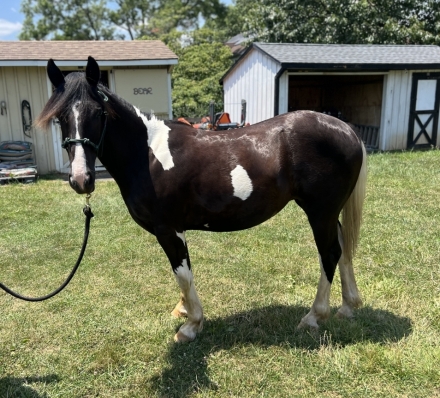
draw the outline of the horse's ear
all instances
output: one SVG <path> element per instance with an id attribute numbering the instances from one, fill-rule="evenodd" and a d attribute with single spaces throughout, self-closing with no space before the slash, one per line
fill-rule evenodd
<path id="1" fill-rule="evenodd" d="M 49 59 L 47 66 L 47 74 L 51 82 L 56 89 L 58 87 L 65 82 L 65 80 L 64 76 L 61 71 L 56 65 L 53 60 L 54 59 Z"/>
<path id="2" fill-rule="evenodd" d="M 86 78 L 88 82 L 91 86 L 97 86 L 98 83 L 100 79 L 100 71 L 99 66 L 96 61 L 93 57 L 89 56 L 88 58 L 88 62 L 86 68 Z"/>

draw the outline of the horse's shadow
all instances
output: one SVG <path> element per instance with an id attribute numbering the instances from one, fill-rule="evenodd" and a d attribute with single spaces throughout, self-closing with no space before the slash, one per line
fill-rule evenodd
<path id="1" fill-rule="evenodd" d="M 33 389 L 27 384 L 36 383 L 52 383 L 57 382 L 61 379 L 56 375 L 53 374 L 45 376 L 32 376 L 19 378 L 15 377 L 0 377 L 0 397 L 40 398 L 46 398 L 49 396 L 46 394 L 40 394 Z"/>
<path id="2" fill-rule="evenodd" d="M 230 349 L 234 347 L 250 345 L 264 347 L 276 346 L 289 348 L 294 347 L 312 351 L 318 350 L 322 345 L 331 345 L 337 348 L 364 341 L 382 344 L 399 341 L 413 332 L 410 318 L 397 316 L 387 311 L 365 307 L 356 311 L 354 320 L 339 319 L 332 317 L 322 325 L 319 331 L 315 333 L 308 330 L 297 330 L 296 326 L 304 315 L 308 312 L 308 308 L 297 306 L 275 305 L 235 314 L 226 318 L 206 319 L 203 331 L 194 342 L 187 344 L 170 344 L 165 360 L 169 365 L 158 374 L 145 382 L 156 391 L 159 397 L 186 397 L 201 389 L 209 389 L 214 390 L 218 387 L 210 380 L 207 368 L 207 358 L 217 351 Z"/>

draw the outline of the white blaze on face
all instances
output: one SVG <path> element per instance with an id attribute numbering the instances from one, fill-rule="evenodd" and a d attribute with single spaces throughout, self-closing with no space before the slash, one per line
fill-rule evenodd
<path id="1" fill-rule="evenodd" d="M 75 143 L 75 151 L 74 158 L 71 165 L 72 175 L 74 179 L 76 175 L 77 176 L 84 175 L 87 171 L 86 158 L 83 146 L 79 143 Z M 79 132 L 79 113 L 78 109 L 81 102 L 74 103 L 72 110 L 74 115 L 75 121 L 75 127 L 76 131 L 75 138 L 77 139 L 81 139 Z"/>
<path id="2" fill-rule="evenodd" d="M 245 200 L 252 194 L 253 188 L 252 182 L 248 174 L 245 169 L 241 165 L 237 165 L 235 169 L 231 171 L 232 186 L 234 190 L 233 195 L 243 200 Z"/>
<path id="3" fill-rule="evenodd" d="M 161 120 L 157 119 L 155 115 L 151 114 L 150 120 L 148 120 L 147 116 L 143 115 L 140 110 L 136 107 L 134 107 L 136 114 L 140 117 L 147 128 L 148 134 L 148 145 L 152 150 L 157 160 L 161 163 L 164 170 L 168 170 L 174 167 L 174 163 L 169 147 L 168 143 L 169 135 L 170 128 Z"/>

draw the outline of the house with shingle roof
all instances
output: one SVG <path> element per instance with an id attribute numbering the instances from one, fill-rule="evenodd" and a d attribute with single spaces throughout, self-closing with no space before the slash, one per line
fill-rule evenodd
<path id="1" fill-rule="evenodd" d="M 239 120 L 241 99 L 247 101 L 247 121 L 255 123 L 285 112 L 300 110 L 312 110 L 329 114 L 351 123 L 367 145 L 380 150 L 388 150 L 435 146 L 440 146 L 438 135 L 440 95 L 440 47 L 432 45 L 353 45 L 317 44 L 253 43 L 240 57 L 221 79 L 224 91 L 225 111 L 231 115 L 232 120 Z"/>
<path id="2" fill-rule="evenodd" d="M 65 74 L 75 71 L 85 70 L 88 56 L 93 56 L 100 66 L 102 83 L 107 85 L 110 89 L 143 111 L 149 112 L 153 111 L 159 117 L 172 119 L 171 86 L 171 75 L 173 67 L 178 61 L 177 57 L 163 42 L 156 40 L 140 40 L 138 41 L 0 41 L 0 142 L 10 140 L 31 142 L 39 173 L 43 174 L 54 171 L 66 172 L 69 164 L 67 156 L 61 147 L 61 136 L 59 126 L 54 122 L 50 133 L 39 131 L 30 126 L 30 121 L 40 113 L 52 92 L 52 86 L 46 74 L 47 62 L 51 57 Z"/>

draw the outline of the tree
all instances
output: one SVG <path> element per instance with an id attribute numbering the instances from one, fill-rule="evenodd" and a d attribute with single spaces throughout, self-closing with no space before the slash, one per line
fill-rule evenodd
<path id="1" fill-rule="evenodd" d="M 109 13 L 110 21 L 117 26 L 127 31 L 128 34 L 132 40 L 139 37 L 151 34 L 149 27 L 149 22 L 156 10 L 155 2 L 147 0 L 115 0 L 117 8 Z"/>
<path id="2" fill-rule="evenodd" d="M 175 116 L 182 116 L 191 117 L 200 116 L 208 113 L 210 100 L 214 100 L 220 109 L 223 105 L 223 95 L 222 88 L 219 83 L 219 80 L 231 65 L 231 53 L 228 47 L 220 43 L 206 43 L 195 44 L 182 48 L 179 54 L 179 62 L 173 72 L 173 112 Z"/>
<path id="3" fill-rule="evenodd" d="M 162 0 L 159 5 L 156 13 L 151 22 L 152 25 L 159 30 L 158 34 L 168 33 L 174 29 L 178 29 L 186 31 L 192 31 L 200 28 L 201 17 L 205 21 L 209 21 L 214 19 L 218 19 L 222 20 L 226 14 L 227 7 L 218 0 Z"/>
<path id="4" fill-rule="evenodd" d="M 203 27 L 215 31 L 220 35 L 226 39 L 222 40 L 225 41 L 232 37 L 241 33 L 245 33 L 246 29 L 246 24 L 248 20 L 253 20 L 257 17 L 254 13 L 256 8 L 260 2 L 260 0 L 235 0 L 233 4 L 229 5 L 226 9 L 224 16 L 210 19 L 206 19 Z"/>
<path id="5" fill-rule="evenodd" d="M 109 22 L 109 11 L 105 5 L 105 0 L 22 0 L 21 9 L 25 16 L 22 31 L 19 36 L 20 40 L 41 40 L 45 39 L 64 40 L 106 40 L 115 38 L 115 28 Z"/>
<path id="6" fill-rule="evenodd" d="M 440 20 L 438 16 L 440 11 L 440 0 L 280 0 L 276 2 L 269 0 L 261 0 L 255 8 L 253 12 L 246 17 L 245 25 L 249 33 L 253 36 L 254 40 L 268 42 L 326 43 L 357 44 L 363 43 L 380 44 L 440 44 Z"/>
<path id="7" fill-rule="evenodd" d="M 226 14 L 226 6 L 218 0 L 115 0 L 111 2 L 117 7 L 110 9 L 108 5 L 108 0 L 22 0 L 21 9 L 25 16 L 24 26 L 19 39 L 24 40 L 60 39 L 67 40 L 105 40 L 125 37 L 125 35 L 116 32 L 118 28 L 125 30 L 131 39 L 135 39 L 143 37 L 158 38 L 177 29 L 184 31 L 198 29 L 201 18 L 207 20 L 224 18 Z"/>

